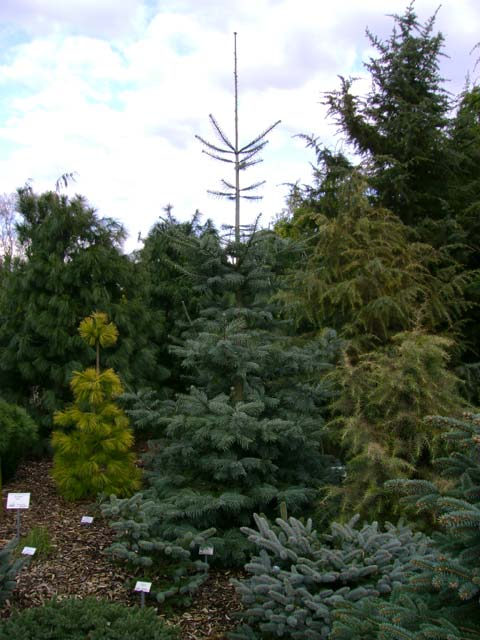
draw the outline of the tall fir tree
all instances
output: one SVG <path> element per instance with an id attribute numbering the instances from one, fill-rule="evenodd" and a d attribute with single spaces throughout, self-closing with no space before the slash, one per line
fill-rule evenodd
<path id="1" fill-rule="evenodd" d="M 152 444 L 147 469 L 150 488 L 143 492 L 140 504 L 117 501 L 105 508 L 105 513 L 115 517 L 119 540 L 114 549 L 116 557 L 159 566 L 163 549 L 182 542 L 190 553 L 203 531 L 214 528 L 216 533 L 209 538 L 215 549 L 214 561 L 229 565 L 243 563 L 248 544 L 238 530 L 239 525 L 249 525 L 253 512 L 277 513 L 283 501 L 291 512 L 299 514 L 309 510 L 326 480 L 332 481 L 338 472 L 334 459 L 323 452 L 323 413 L 330 392 L 321 378 L 332 366 L 339 345 L 334 332 L 328 332 L 306 344 L 287 337 L 269 301 L 276 284 L 270 262 L 276 254 L 272 249 L 265 251 L 272 234 L 256 232 L 242 242 L 228 241 L 224 248 L 217 244 L 202 245 L 202 239 L 195 239 L 200 270 L 196 273 L 196 286 L 207 291 L 207 300 L 214 300 L 192 323 L 183 345 L 174 347 L 193 383 L 188 393 L 178 395 L 175 402 L 156 409 L 154 417 L 160 437 Z M 147 538 L 124 537 L 126 526 L 133 518 Z M 217 262 L 216 274 L 211 275 L 209 264 Z M 206 265 L 206 278 L 202 277 L 202 265 Z"/>

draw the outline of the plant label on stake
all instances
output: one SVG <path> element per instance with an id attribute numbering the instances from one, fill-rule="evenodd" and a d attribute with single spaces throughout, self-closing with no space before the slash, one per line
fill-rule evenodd
<path id="1" fill-rule="evenodd" d="M 137 581 L 135 585 L 134 591 L 139 592 L 140 592 L 141 596 L 141 607 L 145 607 L 145 593 L 149 593 L 151 588 L 152 584 L 151 582 L 139 581 Z"/>
<path id="2" fill-rule="evenodd" d="M 35 555 L 36 549 L 37 548 L 25 546 L 22 550 L 22 555 L 31 556 Z"/>
<path id="3" fill-rule="evenodd" d="M 93 523 L 94 518 L 91 516 L 82 516 L 81 520 L 81 524 L 86 524 L 88 525 Z"/>
<path id="4" fill-rule="evenodd" d="M 213 556 L 214 552 L 214 547 L 210 545 L 199 546 L 199 555 L 203 555 L 204 557 L 204 561 L 206 564 L 206 571 L 208 571 L 208 556 Z"/>
<path id="5" fill-rule="evenodd" d="M 17 538 L 20 539 L 20 509 L 29 509 L 30 499 L 30 493 L 8 493 L 7 498 L 7 502 L 6 509 L 17 509 Z"/>

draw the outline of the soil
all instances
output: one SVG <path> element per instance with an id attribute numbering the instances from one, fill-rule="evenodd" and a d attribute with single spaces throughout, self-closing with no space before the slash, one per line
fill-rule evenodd
<path id="1" fill-rule="evenodd" d="M 48 460 L 26 462 L 18 470 L 14 479 L 3 487 L 2 494 L 4 508 L 0 520 L 0 546 L 4 545 L 16 535 L 16 511 L 5 509 L 8 492 L 30 493 L 30 508 L 21 512 L 21 538 L 25 537 L 35 526 L 48 529 L 51 546 L 50 552 L 47 557 L 36 556 L 22 569 L 17 579 L 17 586 L 12 596 L 0 613 L 5 618 L 14 609 L 36 606 L 53 597 L 60 599 L 73 596 L 82 598 L 90 596 L 131 604 L 138 600 L 138 594 L 134 594 L 124 586 L 126 581 L 134 578 L 124 567 L 112 564 L 106 557 L 105 551 L 113 540 L 113 533 L 95 504 L 84 502 L 70 503 L 58 495 L 50 475 L 51 464 Z M 233 614 L 240 609 L 239 600 L 230 582 L 230 578 L 238 576 L 233 572 L 211 570 L 209 577 L 197 593 L 190 608 L 174 613 L 164 613 L 161 606 L 154 602 L 158 615 L 168 623 L 181 626 L 181 640 L 223 639 L 236 623 Z M 82 516 L 94 516 L 92 524 L 81 524 Z M 21 539 L 19 548 L 23 547 Z"/>

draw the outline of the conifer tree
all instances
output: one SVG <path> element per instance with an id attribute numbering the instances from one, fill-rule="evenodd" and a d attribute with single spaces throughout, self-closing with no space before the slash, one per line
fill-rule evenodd
<path id="1" fill-rule="evenodd" d="M 71 383 L 74 401 L 70 406 L 54 415 L 54 423 L 63 429 L 52 432 L 52 441 L 54 452 L 53 476 L 62 495 L 71 500 L 93 498 L 102 493 L 124 496 L 133 493 L 140 486 L 140 474 L 134 463 L 134 456 L 131 450 L 133 436 L 126 416 L 114 401 L 123 391 L 119 376 L 111 369 L 100 371 L 100 347 L 114 346 L 119 332 L 115 325 L 108 321 L 106 314 L 95 312 L 79 324 L 79 335 L 96 350 L 96 367 L 74 373 Z"/>
<path id="2" fill-rule="evenodd" d="M 14 552 L 18 542 L 15 538 L 4 546 L 0 551 L 0 605 L 3 605 L 5 601 L 9 598 L 16 585 L 16 576 L 28 560 L 24 557 L 22 558 L 15 557 Z"/>
<path id="3" fill-rule="evenodd" d="M 193 254 L 191 238 L 196 237 L 215 243 L 218 239 L 217 233 L 209 219 L 202 224 L 198 210 L 187 222 L 179 222 L 172 214 L 172 207 L 168 205 L 165 209 L 165 217 L 161 219 L 152 227 L 144 241 L 144 245 L 137 255 L 137 265 L 144 274 L 146 283 L 145 298 L 148 308 L 154 313 L 161 314 L 162 321 L 158 325 L 158 340 L 161 356 L 156 368 L 156 377 L 171 389 L 178 391 L 186 390 L 182 381 L 182 372 L 178 362 L 169 351 L 168 345 L 179 341 L 191 318 L 197 317 L 202 304 L 205 304 L 205 292 L 194 288 L 192 272 L 197 267 L 197 258 Z"/>
<path id="4" fill-rule="evenodd" d="M 439 71 L 444 39 L 441 33 L 434 33 L 436 14 L 423 24 L 419 22 L 412 1 L 403 15 L 393 15 L 394 28 L 389 38 L 382 40 L 367 30 L 367 35 L 371 45 L 377 54 L 364 65 L 370 76 L 371 88 L 367 96 L 357 97 L 352 90 L 353 80 L 342 78 L 341 89 L 327 93 L 326 99 L 331 115 L 336 119 L 340 130 L 358 153 L 365 159 L 371 171 L 371 184 L 382 205 L 394 213 L 406 224 L 420 226 L 425 218 L 444 221 L 450 213 L 447 198 L 447 189 L 450 161 L 447 139 L 450 104 Z"/>
<path id="5" fill-rule="evenodd" d="M 430 413 L 458 411 L 462 406 L 459 391 L 459 382 L 449 370 L 451 356 L 459 329 L 457 319 L 465 308 L 465 292 L 469 279 L 455 262 L 430 245 L 415 241 L 409 228 L 390 212 L 371 202 L 365 177 L 359 170 L 348 169 L 337 184 L 334 216 L 323 212 L 321 194 L 318 212 L 302 210 L 304 221 L 308 216 L 311 223 L 302 266 L 294 269 L 289 281 L 289 287 L 282 295 L 287 312 L 294 316 L 300 326 L 332 326 L 346 342 L 343 357 L 330 378 L 337 390 L 330 427 L 330 434 L 343 451 L 347 461 L 346 477 L 342 487 L 334 489 L 329 495 L 341 495 L 342 509 L 347 517 L 359 512 L 368 517 L 391 517 L 391 502 L 381 489 L 384 481 L 398 476 L 409 477 L 415 473 L 429 473 L 435 433 L 422 425 L 422 417 Z M 304 224 L 300 217 L 291 224 Z"/>
<path id="6" fill-rule="evenodd" d="M 276 242 L 270 233 L 257 232 L 241 243 L 227 241 L 225 248 L 208 238 L 196 239 L 198 270 L 195 274 L 195 286 L 205 291 L 209 304 L 192 323 L 183 345 L 174 348 L 192 382 L 188 393 L 178 395 L 174 402 L 156 408 L 149 418 L 157 423 L 158 441 L 152 443 L 147 462 L 149 488 L 144 491 L 140 506 L 118 501 L 104 507 L 104 512 L 114 518 L 119 537 L 115 550 L 116 556 L 142 563 L 161 563 L 157 553 L 177 548 L 180 541 L 189 553 L 196 554 L 195 540 L 213 527 L 217 531 L 208 538 L 215 548 L 214 562 L 230 565 L 244 562 L 248 543 L 238 531 L 238 526 L 250 524 L 253 511 L 276 514 L 284 501 L 291 512 L 299 514 L 308 511 L 325 482 L 333 480 L 338 472 L 334 459 L 323 452 L 323 413 L 330 392 L 321 379 L 336 357 L 338 342 L 333 332 L 327 332 L 307 344 L 288 338 L 269 300 L 276 284 L 272 269 L 275 251 L 265 249 L 267 242 Z M 133 519 L 142 527 L 136 540 L 123 534 Z"/>
<path id="7" fill-rule="evenodd" d="M 328 423 L 333 437 L 338 439 L 345 451 L 346 475 L 341 487 L 333 487 L 329 493 L 330 498 L 339 498 L 341 511 L 348 516 L 357 511 L 368 517 L 390 517 L 398 511 L 390 494 L 383 489 L 384 482 L 397 477 L 430 477 L 432 473 L 431 461 L 438 443 L 438 431 L 431 422 L 425 421 L 424 417 L 434 411 L 460 412 L 463 401 L 459 393 L 459 380 L 448 370 L 450 342 L 442 337 L 417 331 L 395 334 L 388 346 L 362 354 L 355 363 L 345 353 L 343 363 L 330 375 L 338 389 L 338 395 L 332 405 L 333 419 Z"/>
<path id="8" fill-rule="evenodd" d="M 119 223 L 109 218 L 100 218 L 81 196 L 71 197 L 53 191 L 37 194 L 28 186 L 19 190 L 18 240 L 25 255 L 13 261 L 2 277 L 0 299 L 0 388 L 5 399 L 23 404 L 40 419 L 45 430 L 50 429 L 51 414 L 68 400 L 68 385 L 73 371 L 82 369 L 92 360 L 91 348 L 81 340 L 76 331 L 80 321 L 94 309 L 102 309 L 113 318 L 122 333 L 119 340 L 106 359 L 108 364 L 120 372 L 125 382 L 139 385 L 147 379 L 152 385 L 156 380 L 151 375 L 157 359 L 156 334 L 162 326 L 160 313 L 152 314 L 142 299 L 144 280 L 139 268 L 120 251 L 126 232 Z"/>
<path id="9" fill-rule="evenodd" d="M 292 226 L 306 224 L 305 219 L 309 219 L 308 241 L 302 265 L 293 270 L 283 297 L 288 310 L 299 322 L 306 318 L 314 326 L 331 326 L 350 341 L 350 351 L 364 352 L 387 343 L 396 333 L 421 327 L 430 332 L 446 330 L 454 336 L 459 332 L 455 322 L 465 308 L 465 290 L 469 281 L 459 265 L 428 244 L 415 239 L 407 226 L 388 210 L 371 203 L 368 194 L 368 184 L 363 171 L 350 169 L 336 186 L 334 215 L 323 212 L 323 196 L 321 196 L 316 213 L 314 206 L 302 201 L 299 218 L 292 218 Z"/>
<path id="10" fill-rule="evenodd" d="M 254 194 L 255 190 L 263 185 L 265 181 L 253 183 L 244 188 L 240 187 L 240 172 L 262 161 L 257 156 L 261 152 L 268 142 L 265 137 L 282 121 L 277 121 L 249 142 L 240 146 L 239 137 L 238 90 L 237 55 L 237 35 L 235 31 L 234 36 L 234 135 L 233 143 L 224 132 L 212 114 L 209 117 L 214 130 L 219 140 L 216 144 L 211 143 L 197 135 L 196 138 L 200 140 L 205 148 L 203 152 L 217 160 L 233 165 L 235 178 L 234 183 L 227 180 L 222 180 L 222 191 L 209 191 L 216 196 L 226 198 L 235 202 L 235 239 L 239 243 L 241 226 L 240 219 L 240 199 L 257 200 L 262 197 Z"/>

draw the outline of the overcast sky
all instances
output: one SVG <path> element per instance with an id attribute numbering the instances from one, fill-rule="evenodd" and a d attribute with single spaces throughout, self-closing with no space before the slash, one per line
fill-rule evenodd
<path id="1" fill-rule="evenodd" d="M 320 103 L 323 92 L 339 87 L 338 74 L 362 76 L 362 62 L 372 54 L 364 29 L 387 38 L 392 28 L 391 13 L 404 13 L 406 0 L 71 0 L 0 0 L 0 192 L 11 192 L 31 178 L 35 190 L 51 189 L 61 174 L 75 171 L 78 179 L 71 191 L 84 194 L 100 214 L 122 220 L 131 235 L 127 250 L 132 248 L 140 231 L 144 237 L 167 203 L 174 205 L 173 214 L 184 220 L 197 209 L 220 224 L 233 224 L 233 204 L 210 197 L 205 189 L 217 189 L 221 178 L 232 179 L 230 167 L 204 156 L 195 133 L 214 141 L 207 114 L 213 113 L 228 135 L 233 135 L 233 32 L 238 31 L 238 61 L 240 102 L 240 142 L 245 143 L 279 118 L 283 123 L 270 134 L 263 164 L 242 175 L 244 183 L 266 179 L 262 202 L 243 204 L 242 222 L 250 222 L 261 212 L 264 226 L 283 208 L 288 183 L 309 181 L 311 154 L 294 134 L 313 133 L 329 146 L 342 144 Z M 452 92 L 461 90 L 468 72 L 476 80 L 474 46 L 480 39 L 480 2 L 476 0 L 443 0 L 436 23 L 446 40 L 442 71 Z M 422 22 L 432 15 L 439 5 L 438 0 L 417 0 L 415 7 Z"/>

